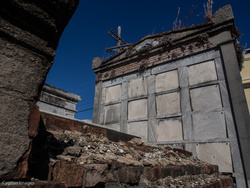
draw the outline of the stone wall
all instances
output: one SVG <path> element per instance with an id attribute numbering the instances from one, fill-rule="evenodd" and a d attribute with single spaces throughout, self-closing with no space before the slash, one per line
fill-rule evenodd
<path id="1" fill-rule="evenodd" d="M 18 168 L 19 163 L 27 164 L 25 162 L 30 151 L 31 142 L 32 138 L 36 136 L 39 120 L 40 119 L 38 108 L 35 104 L 39 97 L 40 92 L 48 72 L 53 63 L 55 52 L 61 35 L 64 29 L 75 10 L 78 4 L 79 0 L 45 0 L 41 1 L 37 0 L 32 1 L 26 0 L 1 0 L 0 3 L 0 66 L 0 125 L 1 129 L 0 134 L 0 178 L 8 177 L 12 179 L 19 179 L 24 177 L 27 171 L 26 166 Z"/>
<path id="2" fill-rule="evenodd" d="M 143 140 L 152 144 L 176 146 L 191 151 L 202 160 L 218 165 L 221 172 L 233 173 L 236 178 L 239 187 L 246 187 L 246 180 L 244 174 L 244 168 L 248 171 L 249 154 L 245 140 L 250 138 L 248 132 L 247 123 L 249 119 L 242 86 L 239 77 L 239 70 L 236 52 L 234 46 L 236 34 L 232 12 L 230 6 L 226 6 L 215 14 L 213 18 L 213 23 L 208 23 L 145 37 L 125 50 L 106 60 L 97 63 L 98 58 L 93 61 L 93 69 L 97 73 L 95 103 L 93 121 L 123 132 L 140 136 Z M 241 116 L 236 117 L 238 111 L 242 112 Z M 241 157 L 241 150 L 244 152 Z"/>

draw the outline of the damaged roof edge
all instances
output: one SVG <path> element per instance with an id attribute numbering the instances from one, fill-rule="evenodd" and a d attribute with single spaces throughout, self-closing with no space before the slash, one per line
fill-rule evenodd
<path id="1" fill-rule="evenodd" d="M 183 28 L 167 31 L 160 33 L 152 35 L 148 35 L 144 37 L 130 46 L 129 48 L 132 48 L 148 39 L 151 39 L 162 36 L 168 36 L 172 34 L 178 34 L 178 33 L 190 31 L 196 29 L 206 29 L 209 27 L 214 26 L 218 26 L 224 24 L 228 22 L 233 22 L 233 25 L 235 25 L 234 21 L 234 17 L 231 5 L 226 5 L 218 10 L 214 13 L 211 21 L 209 22 L 204 23 Z M 105 60 L 99 58 L 97 64 L 95 64 L 96 62 L 96 58 L 93 59 L 93 62 L 92 69 L 96 72 L 95 70 L 99 68 L 104 64 L 105 64 L 115 58 L 126 52 L 129 49 L 126 49 L 122 51 Z M 183 38 L 184 37 L 179 37 L 178 40 Z M 193 34 L 192 32 L 192 35 L 196 33 L 195 30 Z M 200 31 L 201 30 L 197 31 L 200 32 Z"/>

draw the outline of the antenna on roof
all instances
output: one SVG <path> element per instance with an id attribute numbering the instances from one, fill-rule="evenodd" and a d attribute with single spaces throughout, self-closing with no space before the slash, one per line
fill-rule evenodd
<path id="1" fill-rule="evenodd" d="M 126 43 L 121 37 L 121 26 L 118 26 L 118 34 L 116 34 L 111 28 L 110 33 L 108 30 L 108 34 L 117 41 L 117 46 L 108 48 L 106 48 L 104 49 L 108 52 L 116 51 L 119 52 L 123 49 L 129 46 L 130 45 L 131 45 L 130 43 Z"/>

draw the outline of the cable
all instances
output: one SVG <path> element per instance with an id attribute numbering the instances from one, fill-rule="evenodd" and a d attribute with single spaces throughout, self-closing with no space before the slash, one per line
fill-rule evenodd
<path id="1" fill-rule="evenodd" d="M 89 104 L 93 104 L 95 102 L 88 102 L 83 104 L 77 105 L 77 107 L 82 106 Z"/>
<path id="2" fill-rule="evenodd" d="M 79 88 L 87 85 L 94 84 L 93 80 L 92 82 L 88 82 L 74 87 L 70 88 L 69 89 L 69 90 Z"/>
<path id="3" fill-rule="evenodd" d="M 91 110 L 94 108 L 90 108 L 88 109 L 83 110 L 76 112 L 78 113 Z"/>
<path id="4" fill-rule="evenodd" d="M 94 85 L 89 87 L 76 91 L 74 92 L 77 92 L 84 91 L 90 88 L 92 88 L 96 86 Z"/>

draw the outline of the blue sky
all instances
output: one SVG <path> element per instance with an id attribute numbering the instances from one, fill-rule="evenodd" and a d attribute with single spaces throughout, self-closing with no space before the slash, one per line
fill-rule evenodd
<path id="1" fill-rule="evenodd" d="M 61 37 L 52 68 L 47 76 L 46 83 L 79 95 L 82 97 L 82 101 L 77 104 L 77 111 L 93 108 L 95 79 L 95 75 L 92 70 L 92 60 L 94 57 L 109 58 L 112 54 L 105 51 L 105 47 L 111 47 L 116 45 L 115 40 L 106 33 L 111 29 L 116 32 L 119 25 L 122 29 L 122 38 L 128 43 L 133 43 L 148 35 L 170 30 L 173 30 L 173 23 L 176 18 L 178 7 L 180 7 L 180 13 L 179 18 L 183 21 L 192 5 L 197 5 L 196 9 L 187 21 L 184 26 L 189 26 L 204 22 L 204 11 L 203 4 L 207 1 L 203 0 L 177 0 L 173 1 L 163 0 L 156 0 L 152 1 L 148 0 L 118 0 L 114 1 L 108 0 L 80 0 L 80 4 Z M 240 41 L 241 45 L 245 46 L 248 41 L 248 49 L 250 46 L 250 27 L 249 20 L 250 0 L 214 0 L 213 7 L 213 13 L 224 5 L 231 4 L 233 9 L 236 25 L 243 35 Z M 76 113 L 76 118 L 81 119 L 92 119 L 93 110 Z"/>

